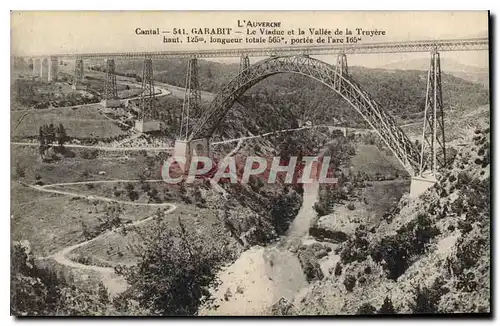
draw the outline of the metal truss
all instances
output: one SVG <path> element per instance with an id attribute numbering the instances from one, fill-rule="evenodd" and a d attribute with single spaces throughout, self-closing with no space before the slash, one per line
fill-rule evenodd
<path id="1" fill-rule="evenodd" d="M 440 55 L 435 48 L 431 53 L 431 57 L 428 74 L 424 117 L 419 172 L 429 171 L 435 175 L 440 167 L 446 166 L 446 152 L 444 126 L 444 113 L 441 82 Z"/>
<path id="2" fill-rule="evenodd" d="M 393 118 L 384 112 L 378 103 L 371 98 L 360 86 L 344 73 L 345 70 L 339 69 L 324 62 L 305 56 L 287 56 L 283 57 L 274 57 L 257 62 L 243 73 L 237 76 L 219 92 L 212 102 L 209 108 L 201 117 L 190 135 L 188 140 L 211 136 L 223 119 L 236 100 L 251 87 L 260 81 L 272 75 L 280 73 L 295 73 L 307 76 L 318 81 L 331 88 L 349 103 L 368 123 L 382 139 L 409 173 L 413 176 L 418 172 L 420 157 L 418 151 L 410 140 L 396 124 Z M 338 72 L 342 70 L 342 76 Z"/>
<path id="3" fill-rule="evenodd" d="M 347 57 L 344 52 L 340 52 L 337 57 L 337 61 L 335 67 L 334 83 L 334 87 L 335 89 L 339 89 L 340 88 L 340 84 L 342 80 L 342 76 L 343 76 L 348 79 L 348 72 Z"/>
<path id="4" fill-rule="evenodd" d="M 242 54 L 240 58 L 240 66 L 239 71 L 240 73 L 250 67 L 250 63 L 249 56 L 246 54 Z"/>
<path id="5" fill-rule="evenodd" d="M 84 74 L 84 70 L 83 59 L 81 58 L 77 58 L 75 61 L 75 66 L 73 80 L 73 84 L 75 87 L 80 84 L 82 83 L 83 78 Z"/>
<path id="6" fill-rule="evenodd" d="M 425 40 L 401 42 L 391 42 L 336 44 L 306 47 L 302 46 L 297 46 L 258 48 L 225 49 L 215 50 L 189 51 L 167 51 L 145 52 L 90 53 L 82 54 L 55 54 L 53 55 L 62 58 L 71 58 L 80 57 L 86 59 L 117 58 L 141 58 L 147 56 L 154 58 L 184 58 L 233 57 L 240 57 L 245 54 L 251 57 L 256 56 L 322 55 L 335 54 L 342 52 L 346 54 L 379 53 L 420 52 L 429 52 L 434 49 L 436 49 L 441 52 L 446 51 L 467 51 L 488 50 L 489 46 L 489 38 L 464 38 L 461 39 Z M 38 56 L 30 56 L 33 58 Z"/>
<path id="7" fill-rule="evenodd" d="M 188 62 L 188 68 L 186 73 L 185 94 L 182 111 L 181 121 L 180 136 L 181 139 L 188 139 L 190 132 L 190 125 L 195 125 L 191 120 L 193 116 L 197 117 L 200 113 L 201 94 L 199 85 L 198 74 L 198 67 L 196 58 L 191 58 Z"/>
<path id="8" fill-rule="evenodd" d="M 115 63 L 114 59 L 107 59 L 107 64 L 106 73 L 107 75 L 105 83 L 105 89 L 104 93 L 105 97 L 106 100 L 110 100 L 117 99 L 118 97 L 117 93 L 116 80 L 115 67 Z"/>
<path id="9" fill-rule="evenodd" d="M 146 57 L 144 61 L 143 73 L 142 80 L 142 90 L 140 100 L 140 108 L 139 119 L 144 120 L 149 120 L 156 119 L 157 113 L 155 109 L 155 93 L 153 77 L 153 73 L 152 60 L 150 57 Z"/>

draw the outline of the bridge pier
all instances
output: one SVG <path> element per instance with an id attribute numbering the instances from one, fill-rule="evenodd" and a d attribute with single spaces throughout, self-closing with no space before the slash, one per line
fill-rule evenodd
<path id="1" fill-rule="evenodd" d="M 142 81 L 142 90 L 140 100 L 139 116 L 135 123 L 135 129 L 143 133 L 157 131 L 161 130 L 161 123 L 157 120 L 158 114 L 155 107 L 155 91 L 153 77 L 152 57 L 146 57 L 144 63 Z"/>
<path id="2" fill-rule="evenodd" d="M 420 195 L 430 188 L 436 183 L 437 183 L 437 178 L 436 180 L 435 176 L 431 173 L 427 174 L 424 174 L 420 176 L 416 176 L 412 177 L 410 187 L 410 193 L 409 197 L 412 199 L 419 197 Z"/>
<path id="3" fill-rule="evenodd" d="M 42 58 L 41 60 L 39 77 L 43 80 L 48 80 L 49 60 L 46 58 Z"/>
<path id="4" fill-rule="evenodd" d="M 440 59 L 440 55 L 436 48 L 431 51 L 431 55 L 427 80 L 426 99 L 425 104 L 422 134 L 422 143 L 420 157 L 420 172 L 429 169 L 435 174 L 441 168 L 446 167 L 446 150 L 444 126 L 444 108 L 442 92 L 441 72 Z"/>
<path id="5" fill-rule="evenodd" d="M 247 54 L 242 54 L 240 58 L 240 63 L 239 74 L 250 67 L 250 62 L 249 58 Z"/>
<path id="6" fill-rule="evenodd" d="M 59 64 L 58 59 L 57 57 L 50 57 L 48 60 L 48 75 L 47 79 L 49 82 L 54 80 L 55 81 L 57 80 L 58 68 Z"/>
<path id="7" fill-rule="evenodd" d="M 78 57 L 75 61 L 75 65 L 74 72 L 72 89 L 74 90 L 78 90 L 85 89 L 85 88 L 82 84 L 84 74 L 84 70 L 83 59 Z"/>
<path id="8" fill-rule="evenodd" d="M 118 99 L 116 83 L 115 64 L 114 59 L 107 59 L 106 78 L 104 94 L 104 99 L 102 103 L 105 108 L 120 107 L 122 102 Z"/>
<path id="9" fill-rule="evenodd" d="M 36 57 L 33 61 L 32 74 L 35 76 L 40 76 L 39 73 L 41 69 L 38 65 L 41 65 L 41 59 L 36 59 Z"/>

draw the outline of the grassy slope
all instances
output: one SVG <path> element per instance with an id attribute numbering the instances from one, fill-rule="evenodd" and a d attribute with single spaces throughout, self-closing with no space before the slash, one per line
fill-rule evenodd
<path id="1" fill-rule="evenodd" d="M 12 136 L 21 138 L 38 136 L 39 127 L 44 124 L 54 123 L 54 125 L 63 124 L 69 137 L 80 138 L 86 138 L 90 137 L 99 138 L 110 138 L 125 134 L 116 124 L 99 113 L 95 107 L 91 105 L 72 109 L 53 109 L 46 111 L 32 111 L 27 114 L 16 128 L 12 131 Z M 11 127 L 14 127 L 25 112 L 11 112 Z"/>

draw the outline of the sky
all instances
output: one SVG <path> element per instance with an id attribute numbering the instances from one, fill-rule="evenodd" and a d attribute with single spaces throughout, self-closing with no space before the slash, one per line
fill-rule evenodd
<path id="1" fill-rule="evenodd" d="M 138 51 L 162 51 L 212 49 L 268 46 L 270 45 L 204 44 L 166 44 L 162 42 L 163 35 L 138 35 L 134 32 L 137 28 L 166 30 L 170 31 L 174 28 L 185 28 L 189 32 L 193 28 L 232 28 L 246 33 L 246 28 L 238 28 L 238 21 L 265 21 L 280 22 L 283 29 L 336 28 L 342 30 L 360 28 L 367 30 L 385 30 L 385 36 L 363 36 L 362 43 L 479 37 L 486 37 L 488 32 L 488 11 L 466 11 L 448 12 L 411 11 L 393 12 L 382 11 L 366 12 L 310 11 L 306 12 L 294 11 L 243 12 L 233 11 L 199 12 L 182 12 L 150 11 L 146 12 L 124 11 L 119 12 L 115 11 L 100 12 L 96 11 L 24 11 L 11 13 L 11 54 L 25 56 L 59 53 L 72 54 L 76 53 Z M 375 67 L 398 61 L 428 57 L 427 53 L 413 53 L 409 54 L 387 54 L 349 55 L 349 64 Z M 486 50 L 476 52 L 447 52 L 442 56 L 470 66 L 488 67 L 488 54 Z M 335 61 L 335 56 L 318 56 L 319 59 L 329 62 Z M 234 62 L 239 59 L 218 58 L 214 61 Z"/>

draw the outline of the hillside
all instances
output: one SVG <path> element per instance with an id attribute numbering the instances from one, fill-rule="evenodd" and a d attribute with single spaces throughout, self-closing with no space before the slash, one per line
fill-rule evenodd
<path id="1" fill-rule="evenodd" d="M 306 77 L 293 74 L 280 74 L 268 78 L 256 85 L 246 93 L 244 98 L 238 101 L 248 109 L 258 111 L 262 117 L 262 112 L 269 112 L 268 104 L 279 109 L 287 121 L 295 119 L 310 120 L 315 123 L 348 124 L 362 127 L 364 123 L 357 113 L 342 99 L 325 86 Z M 361 67 L 350 67 L 350 74 L 360 85 L 392 115 L 396 117 L 402 125 L 420 118 L 424 108 L 427 71 L 373 69 Z M 443 99 L 446 108 L 452 107 L 459 110 L 481 106 L 489 103 L 489 92 L 481 85 L 444 73 L 443 78 Z M 199 60 L 199 71 L 200 87 L 204 90 L 216 93 L 236 75 L 239 68 L 238 64 L 225 64 L 211 61 Z M 154 60 L 155 80 L 178 86 L 184 86 L 187 61 L 179 59 Z M 142 60 L 117 62 L 117 73 L 133 76 L 142 76 Z M 266 103 L 261 105 L 257 102 Z"/>
<path id="2" fill-rule="evenodd" d="M 476 130 L 468 146 L 461 148 L 453 165 L 440 176 L 438 184 L 413 202 L 404 197 L 393 211 L 376 227 L 361 224 L 351 231 L 335 252 L 319 260 L 320 266 L 335 266 L 326 270 L 325 276 L 312 283 L 304 295 L 296 298 L 295 305 L 299 314 L 373 314 L 410 313 L 449 313 L 490 312 L 490 151 L 489 128 Z"/>
<path id="3" fill-rule="evenodd" d="M 441 67 L 442 72 L 471 82 L 480 84 L 489 89 L 489 72 L 488 68 L 485 68 L 463 64 L 452 59 L 442 58 Z M 414 59 L 412 60 L 404 60 L 388 64 L 381 67 L 380 68 L 392 70 L 414 70 L 427 71 L 429 64 L 429 59 Z"/>

